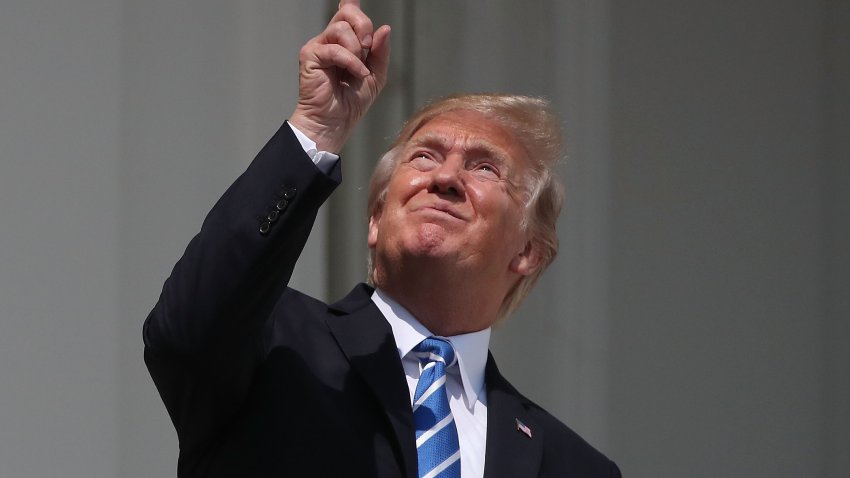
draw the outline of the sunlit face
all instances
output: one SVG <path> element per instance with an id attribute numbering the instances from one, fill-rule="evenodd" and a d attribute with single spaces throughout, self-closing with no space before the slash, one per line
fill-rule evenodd
<path id="1" fill-rule="evenodd" d="M 413 260 L 449 260 L 458 267 L 482 273 L 481 278 L 511 284 L 521 275 L 530 274 L 537 266 L 537 258 L 529 244 L 528 234 L 521 227 L 526 192 L 523 186 L 529 160 L 511 132 L 481 113 L 469 111 L 448 112 L 429 121 L 414 134 L 403 148 L 399 162 L 389 181 L 383 207 L 370 219 L 368 241 L 369 248 L 375 248 L 377 273 L 380 278 L 382 268 L 398 261 Z"/>

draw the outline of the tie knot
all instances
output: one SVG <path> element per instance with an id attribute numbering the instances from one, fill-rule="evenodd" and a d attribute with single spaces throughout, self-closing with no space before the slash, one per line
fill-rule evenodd
<path id="1" fill-rule="evenodd" d="M 440 362 L 444 364 L 448 367 L 454 365 L 456 361 L 456 357 L 451 343 L 444 339 L 434 337 L 430 337 L 425 339 L 421 342 L 413 349 L 417 357 L 422 364 L 426 364 L 430 362 Z"/>

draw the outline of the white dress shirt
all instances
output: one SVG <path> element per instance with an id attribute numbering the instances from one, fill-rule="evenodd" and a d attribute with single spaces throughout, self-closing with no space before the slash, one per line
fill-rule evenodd
<path id="1" fill-rule="evenodd" d="M 451 342 L 458 360 L 458 366 L 447 369 L 447 389 L 450 407 L 458 430 L 461 458 L 461 478 L 482 478 L 484 469 L 487 422 L 487 404 L 484 373 L 487 362 L 490 328 L 481 331 L 444 338 Z M 412 403 L 421 370 L 421 365 L 418 359 L 409 352 L 424 339 L 434 335 L 410 314 L 406 309 L 377 289 L 372 295 L 372 299 L 391 326 L 408 384 L 410 397 Z"/>
<path id="2" fill-rule="evenodd" d="M 313 162 L 323 173 L 328 174 L 339 158 L 336 154 L 325 151 L 318 151 L 316 143 L 288 121 L 287 123 L 299 141 L 304 151 Z"/>

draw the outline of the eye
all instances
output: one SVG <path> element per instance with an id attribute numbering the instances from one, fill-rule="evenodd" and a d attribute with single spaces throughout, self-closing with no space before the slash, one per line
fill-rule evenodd
<path id="1" fill-rule="evenodd" d="M 430 170 L 434 168 L 437 164 L 436 160 L 432 154 L 426 151 L 418 151 L 411 155 L 409 160 L 409 164 L 416 169 L 424 171 Z"/>
<path id="2" fill-rule="evenodd" d="M 496 166 L 491 163 L 487 162 L 480 162 L 475 165 L 472 171 L 478 177 L 482 179 L 497 180 L 501 178 L 501 175 L 499 170 Z"/>

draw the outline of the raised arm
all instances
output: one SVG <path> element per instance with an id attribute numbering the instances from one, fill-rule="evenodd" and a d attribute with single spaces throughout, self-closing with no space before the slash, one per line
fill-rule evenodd
<path id="1" fill-rule="evenodd" d="M 311 161 L 287 124 L 282 127 L 214 206 L 164 284 L 160 298 L 147 319 L 143 330 L 146 363 L 175 425 L 183 452 L 205 449 L 233 419 L 247 395 L 255 373 L 266 352 L 264 337 L 271 313 L 286 288 L 296 262 L 308 238 L 318 210 L 342 178 L 336 165 L 327 174 L 319 170 Z M 389 26 L 373 31 L 371 22 L 355 2 L 345 1 L 326 29 L 301 49 L 299 100 L 290 121 L 325 151 L 338 152 L 355 125 L 375 99 L 386 80 Z"/>
<path id="2" fill-rule="evenodd" d="M 372 22 L 360 8 L 360 2 L 355 0 L 343 0 L 337 12 L 323 32 L 306 43 L 301 50 L 299 60 L 300 70 L 298 103 L 289 121 L 317 143 L 318 149 L 334 153 L 338 153 L 348 138 L 354 126 L 372 104 L 386 83 L 390 49 L 389 39 L 390 27 L 385 25 L 374 31 Z"/>
<path id="3" fill-rule="evenodd" d="M 208 215 L 199 234 L 194 238 L 163 288 L 163 293 L 146 326 L 146 341 L 149 346 L 191 350 L 207 347 L 211 338 L 231 337 L 213 329 L 240 327 L 256 330 L 257 325 L 235 320 L 234 315 L 251 316 L 256 321 L 272 306 L 288 281 L 296 260 L 306 241 L 318 209 L 339 181 L 338 167 L 328 177 L 312 166 L 287 127 L 283 127 L 262 150 L 249 167 L 226 192 Z M 337 153 L 354 127 L 374 101 L 386 82 L 389 53 L 389 26 L 375 29 L 357 1 L 343 0 L 338 10 L 322 33 L 308 41 L 301 49 L 298 103 L 289 119 L 290 123 L 316 142 L 319 150 Z"/>

